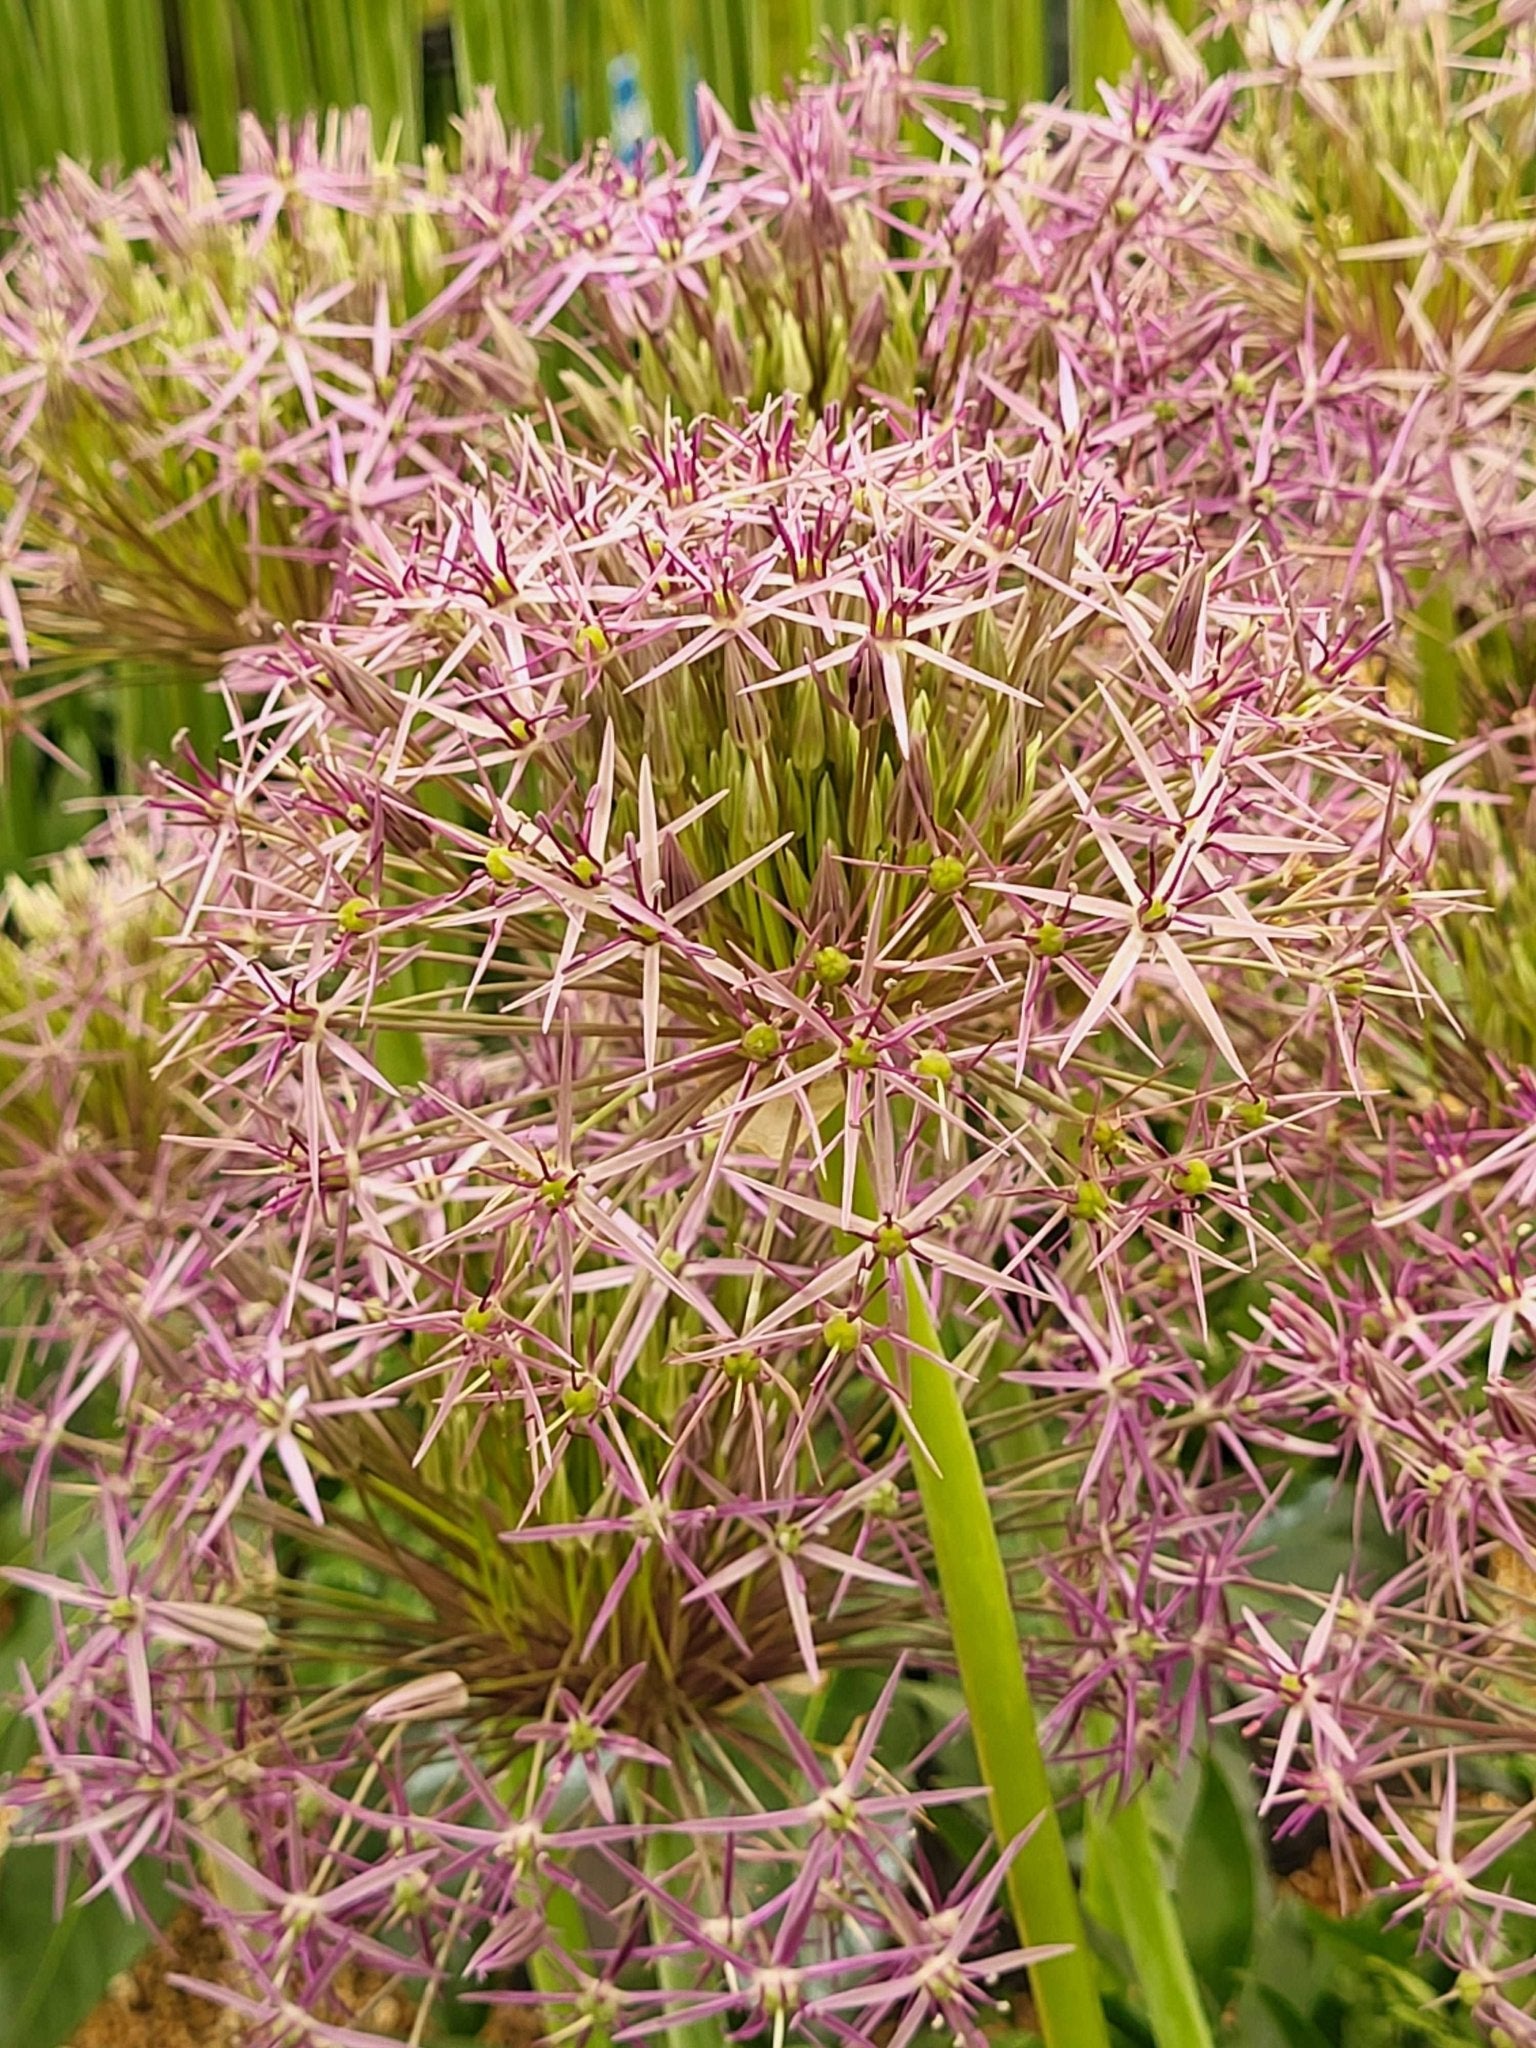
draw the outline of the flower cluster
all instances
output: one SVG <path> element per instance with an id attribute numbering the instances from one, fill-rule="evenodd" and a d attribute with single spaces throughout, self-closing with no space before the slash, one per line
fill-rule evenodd
<path id="1" fill-rule="evenodd" d="M 421 2036 L 450 1997 L 539 2004 L 561 2037 L 906 2041 L 930 2021 L 968 2043 L 1021 1969 L 1038 1992 L 1064 1944 L 1023 1924 L 1013 1883 L 1055 1818 L 988 1839 L 976 1779 L 997 1795 L 954 1609 L 956 1443 L 975 1460 L 1049 1752 L 1073 1790 L 1112 1798 L 1229 1729 L 1277 1835 L 1328 1838 L 1342 1890 L 1378 1890 L 1447 1962 L 1487 2023 L 1527 2040 L 1536 1582 L 1532 1084 L 1475 944 L 1446 933 L 1479 882 L 1514 891 L 1477 777 L 1521 787 L 1516 738 L 1426 771 L 1390 686 L 1390 619 L 1491 474 L 1444 427 L 1447 392 L 1370 342 L 1344 254 L 1331 293 L 1253 316 L 1253 207 L 1223 85 L 1125 86 L 1093 117 L 1030 109 L 1008 128 L 921 84 L 896 35 L 843 51 L 832 76 L 738 134 L 705 102 L 701 167 L 589 160 L 543 179 L 485 106 L 465 122 L 460 169 L 380 173 L 354 127 L 292 137 L 215 190 L 190 158 L 116 189 L 62 173 L 10 258 L 5 396 L 21 485 L 12 662 L 104 644 L 217 672 L 223 743 L 184 741 L 154 772 L 138 850 L 12 897 L 0 1079 L 15 1110 L 0 1167 L 25 1243 L 26 1371 L 3 1384 L 0 1455 L 27 1468 L 32 1519 L 83 1485 L 102 1510 L 82 1556 L 11 1573 L 57 1613 L 53 1660 L 24 1681 L 36 1758 L 5 1794 L 12 1821 L 133 1909 L 140 1858 L 173 1870 L 233 1959 L 207 1993 L 273 2041 L 378 2042 L 408 2006 Z M 1294 1535 L 1328 1503 L 1351 1533 L 1319 1584 Z M 1459 333 L 1463 260 L 1401 296 Z M 1345 98 L 1376 78 L 1350 58 L 1329 89 Z"/>

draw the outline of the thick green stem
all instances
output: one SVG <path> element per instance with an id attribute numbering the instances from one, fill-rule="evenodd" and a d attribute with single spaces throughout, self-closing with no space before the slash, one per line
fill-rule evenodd
<path id="1" fill-rule="evenodd" d="M 1106 1809 L 1094 1822 L 1096 1861 L 1106 1883 L 1158 2048 L 1212 2048 L 1212 2038 L 1203 2000 L 1188 1956 L 1148 1819 L 1146 1793 L 1141 1793 L 1122 1806 Z"/>
<path id="2" fill-rule="evenodd" d="M 909 1258 L 901 1266 L 909 1337 L 909 1419 L 912 1456 L 982 1775 L 989 1789 L 995 1832 L 1003 1845 L 1034 1828 L 1008 1872 L 1008 1894 L 1021 1941 L 1027 1945 L 1070 1944 L 1070 1953 L 1032 1967 L 1030 1980 L 1037 2021 L 1048 2048 L 1107 2048 L 1108 2036 L 1065 1847 L 1050 1788 L 985 1481 L 955 1379 L 945 1365 L 924 1290 Z"/>
<path id="3" fill-rule="evenodd" d="M 980 1768 L 989 1792 L 994 1830 L 1002 1846 L 1031 1831 L 1007 1873 L 1008 1898 L 1022 1945 L 1067 1945 L 1068 1953 L 1034 1966 L 1029 1973 L 1037 2024 L 1048 2048 L 1108 2048 L 1108 2035 L 1066 1850 L 1046 1771 L 1005 1569 L 980 1462 L 956 1380 L 948 1368 L 921 1280 L 910 1256 L 894 1263 L 901 1281 L 908 1338 L 906 1430 Z M 855 1199 L 866 1220 L 876 1221 L 877 1208 L 867 1169 L 859 1164 Z"/>

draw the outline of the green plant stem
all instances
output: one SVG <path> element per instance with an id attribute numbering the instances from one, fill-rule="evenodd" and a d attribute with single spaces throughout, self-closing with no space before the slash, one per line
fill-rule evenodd
<path id="1" fill-rule="evenodd" d="M 1099 1870 L 1108 1888 L 1158 2048 L 1212 2048 L 1212 2037 L 1203 2001 L 1186 1949 L 1148 1818 L 1146 1794 L 1142 1793 L 1117 1808 L 1107 1806 L 1092 1822 Z"/>
<path id="2" fill-rule="evenodd" d="M 1005 1847 L 1032 1829 L 1007 1872 L 1008 1896 L 1022 1945 L 1067 1945 L 1067 1954 L 1035 1965 L 1029 1974 L 1037 2021 L 1047 2048 L 1108 2048 L 1108 2034 L 1041 1746 L 1007 1579 L 984 1478 L 955 1377 L 949 1370 L 918 1271 L 909 1256 L 894 1263 L 901 1282 L 908 1339 L 908 1407 L 903 1418 L 982 1775 L 987 1784 L 996 1838 Z M 877 1209 L 867 1170 L 861 1161 L 855 1183 L 855 1201 L 864 1218 L 875 1221 Z"/>

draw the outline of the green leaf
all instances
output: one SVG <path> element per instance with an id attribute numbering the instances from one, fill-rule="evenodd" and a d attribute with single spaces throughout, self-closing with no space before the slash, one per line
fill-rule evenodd
<path id="1" fill-rule="evenodd" d="M 1333 2048 L 1326 2036 L 1303 2014 L 1269 1984 L 1256 1986 L 1259 2000 L 1279 2030 L 1288 2048 Z"/>
<path id="2" fill-rule="evenodd" d="M 179 15 L 181 44 L 190 102 L 204 159 L 211 171 L 219 174 L 234 169 L 238 160 L 238 117 L 241 99 L 236 67 L 234 25 L 230 10 L 234 0 L 182 0 Z"/>
<path id="3" fill-rule="evenodd" d="M 313 80 L 305 16 L 298 0 L 246 0 L 244 17 L 251 65 L 251 89 L 257 110 L 268 123 L 283 115 L 298 115 L 314 104 Z"/>
<path id="4" fill-rule="evenodd" d="M 59 2048 L 100 1999 L 112 1977 L 128 1965 L 146 1944 L 145 1929 L 125 1919 L 115 1901 L 103 1897 L 84 1907 L 72 1906 L 55 1921 L 54 1851 L 14 1846 L 0 1856 L 0 2048 Z M 14 1690 L 18 1665 L 25 1661 L 35 1669 L 45 1660 L 53 1634 L 49 1602 L 34 1595 L 20 1595 L 2 1611 L 8 1619 L 0 1624 L 0 1771 L 13 1772 L 26 1759 L 27 1729 L 6 1704 Z M 41 1563 L 62 1566 L 79 1548 L 99 1557 L 100 1539 L 84 1506 L 54 1523 Z M 0 1501 L 0 1562 L 15 1563 L 34 1554 L 20 1527 L 19 1502 L 12 1496 Z M 136 1875 L 151 1911 L 159 1915 L 168 1903 L 142 1865 Z"/>
<path id="5" fill-rule="evenodd" d="M 111 66 L 107 85 L 117 105 L 121 145 L 128 163 L 145 163 L 162 154 L 171 134 L 172 120 L 165 21 L 160 0 L 113 0 L 109 21 L 111 36 Z"/>
<path id="6" fill-rule="evenodd" d="M 112 1978 L 129 1965 L 146 1945 L 146 1930 L 125 1918 L 109 1897 L 71 1908 L 56 1922 L 53 1913 L 53 1851 L 13 1847 L 0 1862 L 0 2048 L 59 2048 L 99 2002 Z M 135 1873 L 142 1887 L 145 1872 Z"/>
<path id="7" fill-rule="evenodd" d="M 1252 1954 L 1258 1886 L 1253 1845 L 1225 1773 L 1212 1755 L 1204 1759 L 1200 1790 L 1182 1846 L 1175 1886 L 1178 1914 L 1192 1964 L 1221 2007 L 1229 2000 L 1237 1973 L 1245 1968 Z"/>
<path id="8" fill-rule="evenodd" d="M 1072 104 L 1085 109 L 1099 105 L 1098 83 L 1101 79 L 1112 82 L 1121 78 L 1130 66 L 1133 50 L 1117 0 L 1069 0 L 1068 12 Z"/>

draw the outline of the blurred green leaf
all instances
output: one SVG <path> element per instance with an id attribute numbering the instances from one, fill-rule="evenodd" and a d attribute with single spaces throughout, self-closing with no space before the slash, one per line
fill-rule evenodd
<path id="1" fill-rule="evenodd" d="M 1228 2003 L 1238 1974 L 1247 1966 L 1252 1953 L 1259 1880 L 1253 1843 L 1223 1769 L 1212 1755 L 1203 1761 L 1200 1790 L 1182 1846 L 1175 1884 L 1177 1909 L 1192 1964 L 1220 2007 Z"/>
<path id="2" fill-rule="evenodd" d="M 53 1851 L 13 1847 L 0 1862 L 0 2048 L 59 2048 L 100 2000 L 112 1978 L 131 1963 L 146 1945 L 146 1930 L 125 1919 L 116 1903 L 107 1897 L 68 1910 L 60 1920 L 54 1920 Z"/>
<path id="3" fill-rule="evenodd" d="M 146 1946 L 145 1929 L 125 1919 L 115 1900 L 104 1897 L 55 1919 L 54 1851 L 13 1847 L 0 1856 L 0 2048 L 59 2048 L 101 1997 L 110 1981 Z M 14 1771 L 25 1759 L 29 1746 L 26 1727 L 11 1707 L 20 1663 L 36 1668 L 44 1661 L 53 1631 L 48 1601 L 22 1594 L 0 1605 L 0 1772 Z M 0 1502 L 0 1565 L 36 1556 L 47 1567 L 65 1566 L 78 1550 L 98 1551 L 88 1506 L 56 1520 L 40 1553 L 22 1531 L 19 1500 L 13 1495 Z M 168 1903 L 152 1872 L 136 1871 L 151 1910 L 159 1917 Z"/>
<path id="4" fill-rule="evenodd" d="M 1334 2044 L 1320 2031 L 1310 2018 L 1300 2012 L 1271 1985 L 1259 1985 L 1257 1989 L 1259 1998 L 1268 2015 L 1275 2021 L 1287 2048 L 1334 2048 Z"/>

